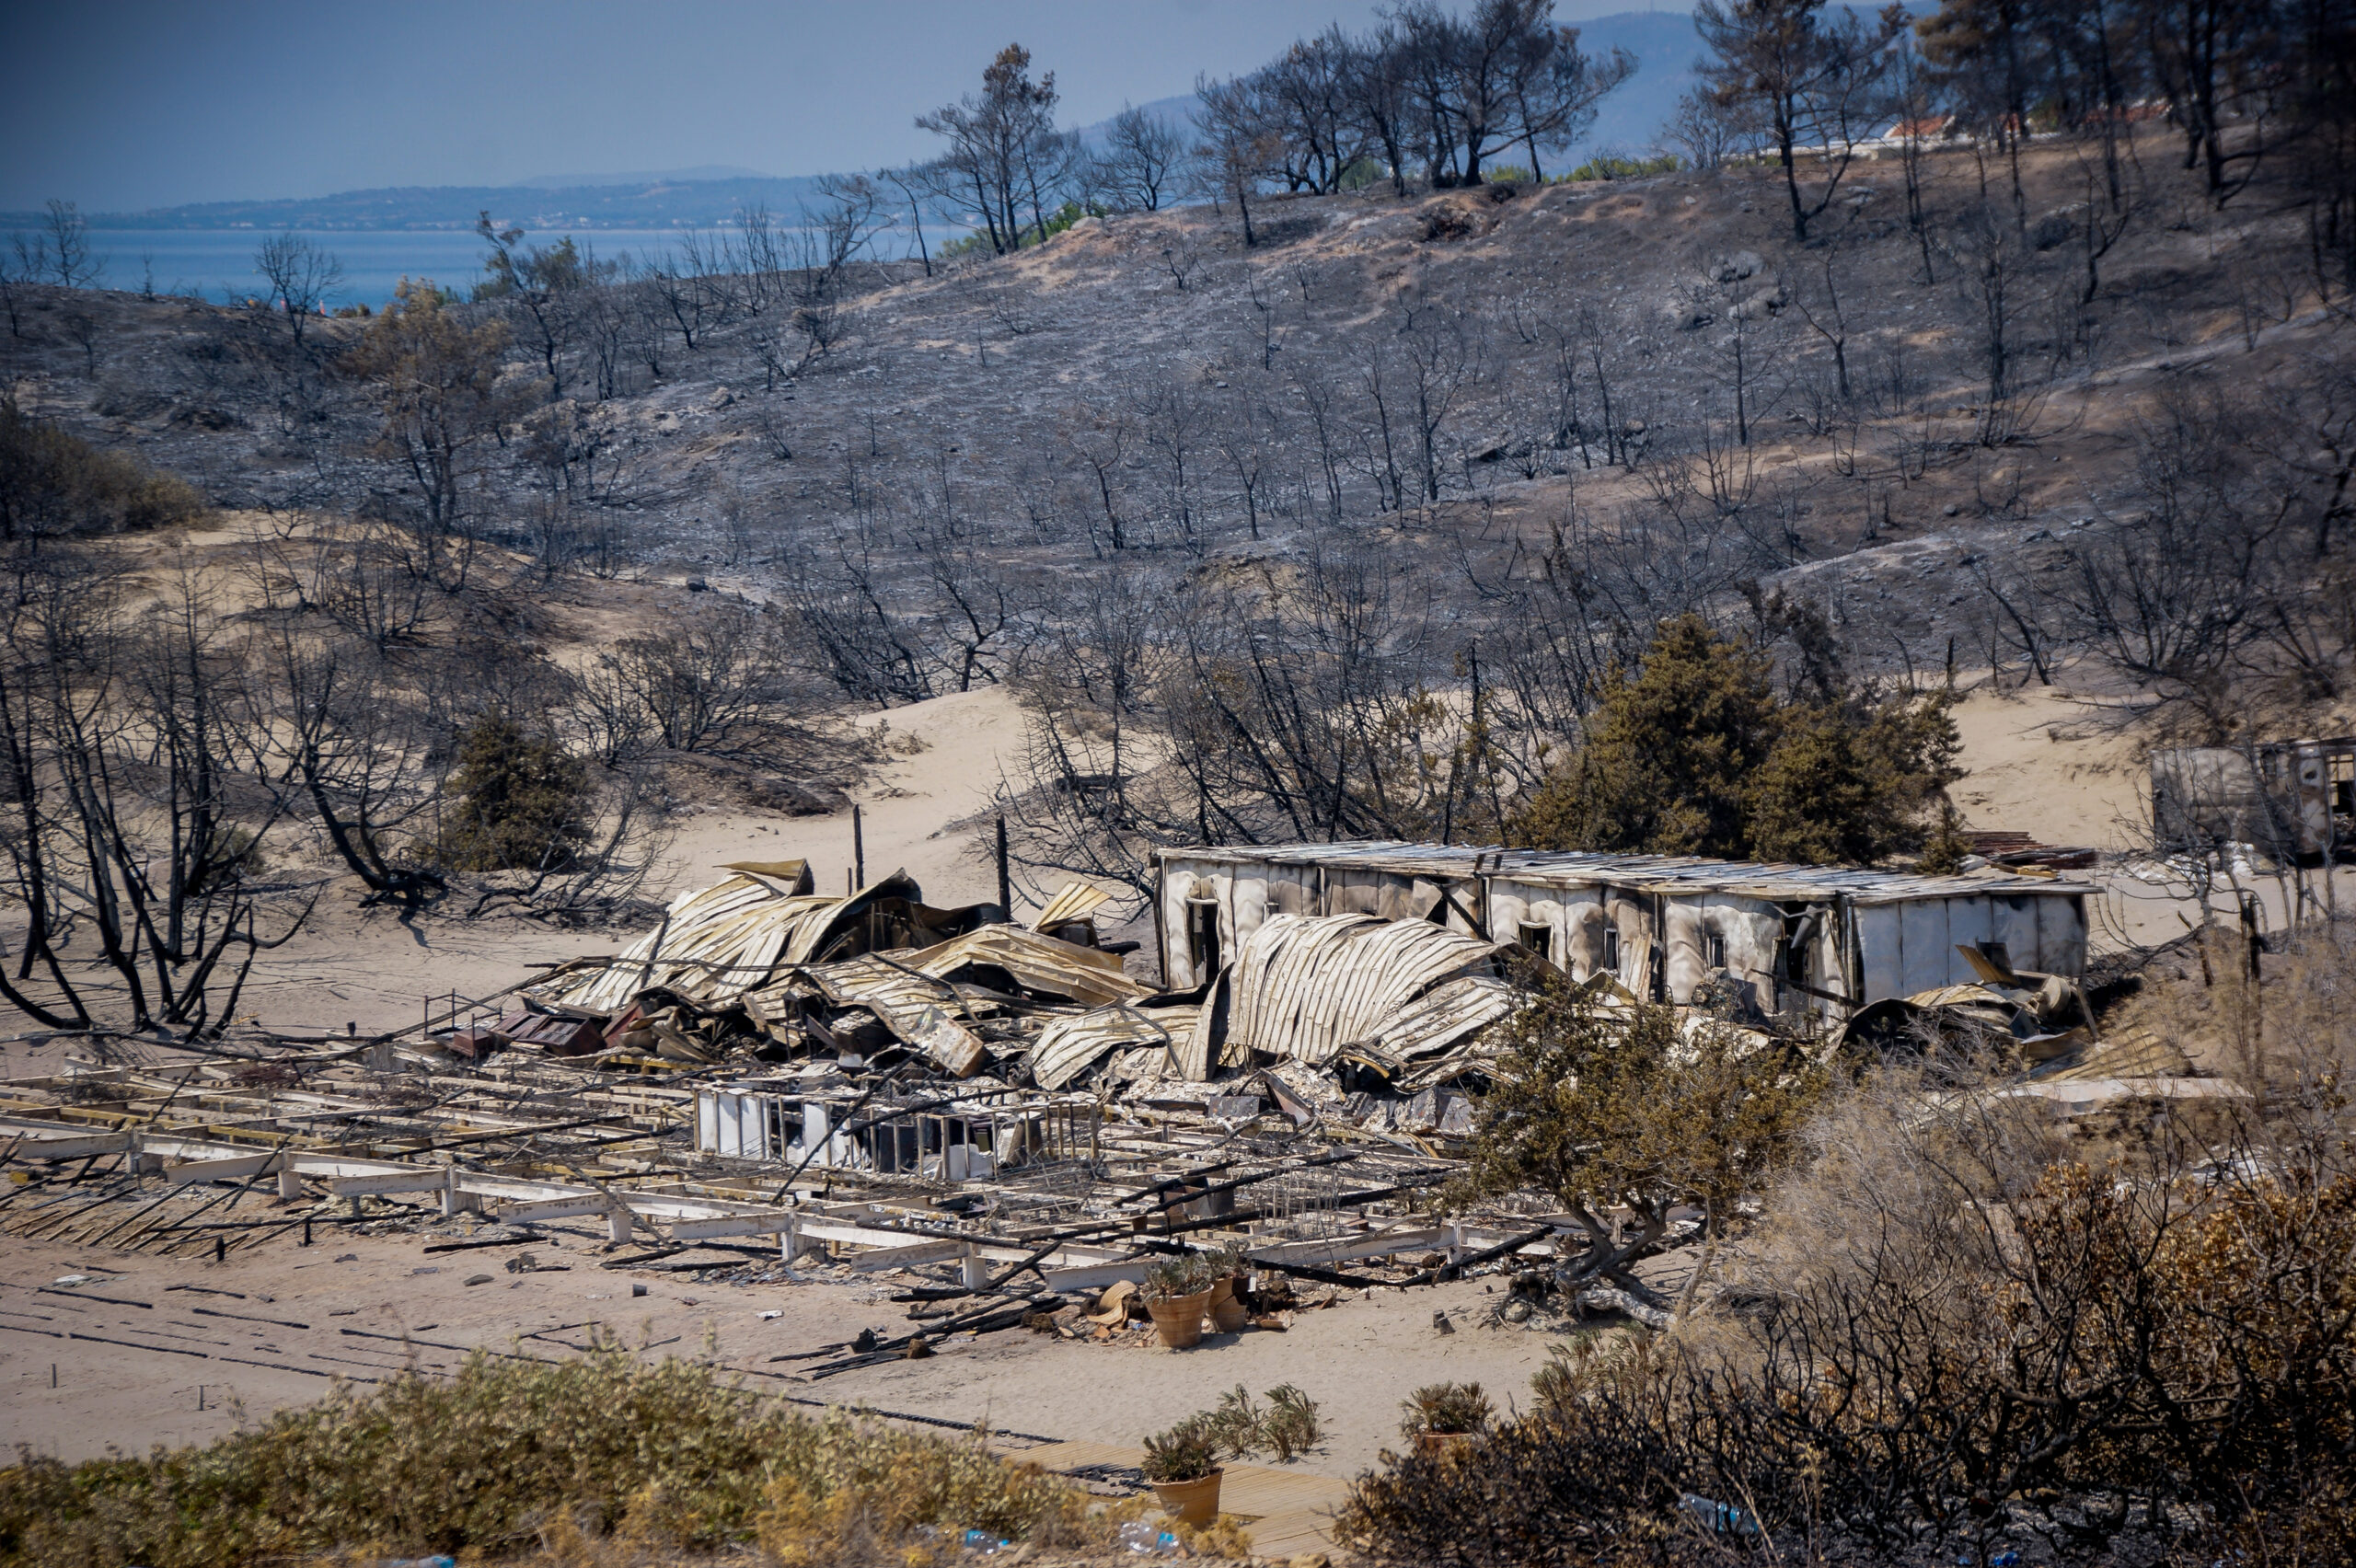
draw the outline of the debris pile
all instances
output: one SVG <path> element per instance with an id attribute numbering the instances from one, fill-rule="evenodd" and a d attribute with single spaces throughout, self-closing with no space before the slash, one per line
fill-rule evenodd
<path id="1" fill-rule="evenodd" d="M 1191 992 L 1161 993 L 1129 976 L 1084 917 L 1104 895 L 1074 882 L 1030 927 L 982 922 L 995 908 L 930 909 L 903 873 L 842 898 L 813 897 L 798 862 L 793 875 L 741 866 L 729 881 L 680 897 L 656 929 L 618 957 L 542 983 L 494 1032 L 516 1043 L 546 1037 L 552 1017 L 568 1042 L 596 1027 L 607 1051 L 705 1064 L 736 1054 L 760 1062 L 896 1073 L 912 1063 L 976 1087 L 1189 1101 L 1211 1118 L 1248 1117 L 1271 1101 L 1299 1126 L 1323 1112 L 1375 1130 L 1455 1131 L 1439 1089 L 1479 1075 L 1484 1032 L 1511 1009 L 1500 946 L 1428 923 L 1362 916 L 1272 916 L 1242 941 L 1233 964 Z M 896 1150 L 862 1155 L 882 1170 L 896 1169 Z M 764 1133 L 762 1154 L 782 1155 Z"/>
<path id="2" fill-rule="evenodd" d="M 1419 1283 L 1490 1266 L 1539 1278 L 1583 1245 L 1584 1228 L 1525 1197 L 1435 1225 L 1419 1201 L 1450 1175 L 1513 995 L 1501 972 L 1508 946 L 1429 919 L 1268 912 L 1191 991 L 1155 991 L 1097 939 L 1094 889 L 1068 887 L 1029 927 L 1008 924 L 995 905 L 938 909 L 900 872 L 842 897 L 815 896 L 801 862 L 747 862 L 674 903 L 657 926 L 618 954 L 561 965 L 496 997 L 429 1003 L 422 1019 L 375 1037 L 284 1042 L 262 1056 L 192 1042 L 113 1044 L 112 1057 L 0 1085 L 0 1230 L 29 1238 L 214 1259 L 276 1241 L 334 1245 L 351 1232 L 418 1234 L 430 1251 L 531 1245 L 587 1229 L 602 1268 L 683 1269 L 722 1279 L 892 1278 L 918 1327 L 776 1375 L 810 1379 L 924 1348 L 947 1332 L 1026 1328 L 1095 1343 L 1141 1343 L 1136 1286 L 1174 1255 L 1218 1252 L 1246 1276 L 1244 1327 L 1282 1328 L 1298 1282 L 1341 1289 Z M 1878 1003 L 1854 1015 L 1847 1039 L 1922 1028 L 2004 1032 L 2037 1064 L 2021 1086 L 2066 1114 L 2115 1114 L 2121 1101 L 2210 1094 L 2176 1054 L 2153 1040 L 2095 1041 L 2087 998 L 2068 978 L 2016 970 L 1992 942 L 1963 951 L 1979 982 Z M 1619 1006 L 1634 994 L 1596 974 Z M 1689 1009 L 1688 1026 L 1731 1027 Z"/>
<path id="3" fill-rule="evenodd" d="M 1493 946 L 1438 928 L 1350 917 L 1270 920 L 1219 984 L 1170 996 L 1128 974 L 1088 918 L 1103 895 L 1075 885 L 1026 928 L 1003 922 L 995 905 L 937 909 L 900 873 L 841 897 L 814 896 L 801 864 L 733 866 L 727 880 L 677 898 L 655 928 L 615 956 L 566 964 L 496 998 L 445 1000 L 399 1033 L 229 1061 L 92 1063 L 0 1088 L 0 1160 L 14 1168 L 0 1226 L 17 1234 L 192 1256 L 385 1230 L 419 1233 L 430 1247 L 521 1245 L 585 1222 L 603 1231 L 608 1267 L 688 1267 L 749 1278 L 913 1276 L 919 1308 L 963 1302 L 943 1327 L 1048 1322 L 1176 1253 L 1226 1247 L 1252 1269 L 1344 1288 L 1411 1281 L 1530 1229 L 1530 1216 L 1438 1228 L 1415 1212 L 1417 1196 L 1450 1173 L 1449 1140 L 1471 1130 L 1462 1078 L 1477 1063 L 1479 1032 L 1507 1007 Z M 1272 1320 L 1288 1297 L 1266 1282 L 1256 1287 Z"/>

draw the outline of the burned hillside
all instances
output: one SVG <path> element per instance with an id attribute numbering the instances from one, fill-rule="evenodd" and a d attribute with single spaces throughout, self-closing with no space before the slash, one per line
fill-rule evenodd
<path id="1" fill-rule="evenodd" d="M 707 586 L 675 623 L 736 644 L 735 615 L 776 646 L 768 700 L 884 707 L 1002 681 L 1027 694 L 1038 744 L 1017 790 L 1139 778 L 1113 813 L 1139 834 L 1303 835 L 1337 809 L 1347 833 L 1415 837 L 1448 816 L 1499 823 L 1536 785 L 1608 667 L 1682 611 L 1750 618 L 1801 680 L 2068 684 L 2212 744 L 2254 714 L 2277 731 L 2335 701 L 2345 634 L 2338 482 L 2350 444 L 2337 295 L 2316 280 L 2300 218 L 2257 190 L 2212 210 L 2190 175 L 2148 159 L 2090 273 L 2083 150 L 2031 145 L 2020 157 L 2026 227 L 1987 217 L 1980 151 L 1935 143 L 1859 159 L 1806 245 L 1783 235 L 1773 172 L 1742 166 L 1624 181 L 1266 199 L 1246 246 L 1232 213 L 1196 207 L 1090 219 L 1008 258 L 840 268 L 826 346 L 780 375 L 771 341 L 792 315 L 796 275 L 736 272 L 586 288 L 544 328 L 518 305 L 420 308 L 482 360 L 447 451 L 425 463 L 369 367 L 388 321 L 321 320 L 298 342 L 270 312 L 32 288 L 6 345 L 19 411 L 195 480 L 209 501 L 280 519 L 246 550 L 267 594 L 389 651 L 446 648 L 489 619 L 507 646 L 578 640 L 632 582 Z M 1034 809 L 1020 851 L 1049 888 L 1063 870 L 1140 881 L 1119 840 Z M 1451 803 L 1351 732 L 1394 736 L 1426 753 L 1461 745 L 1477 701 L 1482 790 Z M 1273 626 L 1288 644 L 1236 721 L 1193 710 Z M 1232 723 L 1265 729 L 1293 691 L 1316 700 L 1269 756 L 1236 754 Z M 605 376 L 595 334 L 608 316 L 633 323 L 649 353 Z M 1159 789 L 1149 778 L 1171 754 L 1212 745 L 1224 760 Z M 1337 804 L 1314 779 L 1351 778 Z"/>

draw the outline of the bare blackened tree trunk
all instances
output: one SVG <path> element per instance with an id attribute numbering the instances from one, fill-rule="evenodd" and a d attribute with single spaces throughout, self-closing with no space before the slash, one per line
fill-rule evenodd
<path id="1" fill-rule="evenodd" d="M 1300 399 L 1317 445 L 1318 464 L 1328 516 L 1336 520 L 1341 516 L 1344 502 L 1341 471 L 1343 438 L 1336 400 L 1329 384 L 1312 369 L 1296 366 L 1290 374 L 1291 384 Z"/>
<path id="2" fill-rule="evenodd" d="M 307 801 L 339 857 L 370 890 L 369 903 L 394 902 L 412 911 L 444 890 L 446 881 L 404 843 L 431 805 L 432 792 L 420 783 L 428 739 L 384 675 L 381 663 L 365 651 L 308 644 L 283 630 L 269 651 L 283 707 L 271 731 L 282 778 Z"/>
<path id="3" fill-rule="evenodd" d="M 1479 378 L 1482 346 L 1460 317 L 1410 314 L 1402 332 L 1415 420 L 1419 492 L 1425 503 L 1438 502 L 1441 493 L 1443 433 L 1455 404 L 1470 382 Z"/>
<path id="4" fill-rule="evenodd" d="M 1116 553 L 1127 548 L 1123 500 L 1115 494 L 1115 486 L 1136 433 L 1125 409 L 1094 410 L 1074 408 L 1068 422 L 1065 442 L 1090 475 L 1109 536 L 1110 548 Z"/>
<path id="5" fill-rule="evenodd" d="M 1386 346 L 1379 341 L 1364 350 L 1358 364 L 1361 386 L 1374 416 L 1374 429 L 1359 431 L 1359 441 L 1365 451 L 1365 465 L 1376 483 L 1380 510 L 1394 512 L 1404 510 L 1403 483 L 1393 427 L 1395 396 L 1388 375 L 1389 357 Z"/>
<path id="6" fill-rule="evenodd" d="M 1822 257 L 1825 302 L 1821 317 L 1801 291 L 1794 290 L 1791 294 L 1807 323 L 1826 343 L 1834 356 L 1838 396 L 1844 405 L 1852 401 L 1853 394 L 1846 355 L 1847 326 L 1840 300 L 1834 263 L 1840 248 L 1837 243 L 1826 246 Z"/>
<path id="7" fill-rule="evenodd" d="M 938 182 L 938 172 L 921 171 L 918 165 L 902 167 L 886 167 L 879 175 L 894 185 L 908 206 L 911 219 L 911 230 L 917 241 L 925 275 L 930 279 L 934 273 L 923 229 L 923 201 Z"/>
<path id="8" fill-rule="evenodd" d="M 1267 486 L 1268 442 L 1274 415 L 1251 391 L 1240 391 L 1230 418 L 1218 442 L 1236 481 L 1238 494 L 1243 504 L 1248 531 L 1253 541 L 1261 538 L 1261 515 L 1265 503 L 1262 494 Z"/>
<path id="9" fill-rule="evenodd" d="M 1579 325 L 1591 371 L 1595 376 L 1605 437 L 1607 466 L 1624 463 L 1627 456 L 1623 429 L 1615 417 L 1611 375 L 1606 363 L 1607 334 L 1602 317 L 1591 306 L 1581 308 Z"/>
<path id="10" fill-rule="evenodd" d="M 216 1034 L 257 952 L 291 937 L 310 913 L 306 900 L 274 940 L 258 934 L 266 895 L 252 881 L 265 838 L 285 816 L 265 786 L 244 791 L 257 803 L 237 804 L 232 781 L 261 786 L 251 744 L 260 717 L 244 685 L 247 650 L 231 644 L 190 580 L 133 621 L 110 583 L 85 562 L 22 563 L 11 581 L 0 696 L 0 723 L 20 836 L 2 830 L 15 886 L 28 911 L 24 965 L 14 983 L 0 975 L 0 993 L 27 1015 L 56 1028 L 92 1028 L 99 1020 L 55 950 L 67 926 L 84 935 L 121 986 L 131 1029 L 167 1026 Z M 44 1000 L 21 988 L 36 958 L 45 966 L 56 1000 Z M 227 961 L 241 952 L 225 1005 L 214 988 Z"/>

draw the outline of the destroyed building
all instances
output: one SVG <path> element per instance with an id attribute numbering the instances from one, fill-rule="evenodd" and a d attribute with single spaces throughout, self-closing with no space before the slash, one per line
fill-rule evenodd
<path id="1" fill-rule="evenodd" d="M 839 898 L 814 895 L 801 863 L 740 864 L 727 882 L 681 897 L 656 928 L 622 953 L 534 987 L 531 1005 L 562 1017 L 581 1051 L 638 1050 L 688 1063 L 758 1057 L 698 1094 L 697 1147 L 707 1154 L 932 1180 L 964 1180 L 1095 1147 L 1107 1102 L 1155 1105 L 1204 1122 L 1273 1114 L 1430 1136 L 1469 1131 L 1469 1102 L 1493 1059 L 1493 1030 L 1514 1008 L 1509 963 L 1535 955 L 1582 980 L 1609 974 L 1627 997 L 1729 1008 L 1761 1024 L 1778 1017 L 1812 1026 L 1919 1015 L 1886 1005 L 1952 992 L 2016 1018 L 2023 1041 L 2059 1042 L 2086 952 L 2088 885 L 2032 873 L 1945 877 L 1703 859 L 1373 843 L 1163 851 L 1156 911 L 1161 986 L 1128 974 L 1086 918 L 1105 895 L 1073 883 L 1027 928 L 1000 922 L 993 906 L 936 910 L 899 874 Z M 871 1109 L 869 1079 L 903 1068 L 969 1084 L 954 1103 L 899 1113 L 920 1091 L 894 1089 Z M 504 1029 L 537 1038 L 550 1027 L 514 1020 Z"/>
<path id="2" fill-rule="evenodd" d="M 0 1219 L 7 1231 L 218 1257 L 300 1230 L 394 1227 L 471 1247 L 570 1219 L 603 1220 L 616 1266 L 745 1267 L 747 1247 L 778 1266 L 953 1273 L 923 1290 L 976 1297 L 989 1324 L 1126 1279 L 1179 1249 L 1232 1246 L 1255 1265 L 1335 1286 L 1434 1277 L 1436 1269 L 1579 1246 L 1578 1227 L 1538 1199 L 1499 1202 L 1436 1227 L 1419 1202 L 1454 1171 L 1516 997 L 1508 968 L 1531 954 L 1593 980 L 1609 1008 L 1649 996 L 1685 1005 L 1695 1028 L 1739 1005 L 1835 1042 L 1871 1020 L 1903 1028 L 1930 1015 L 2015 1035 L 2029 1066 L 2017 1088 L 2069 1115 L 2207 1091 L 2165 1042 L 2094 1042 L 2082 993 L 2089 887 L 2034 874 L 1938 877 L 1663 858 L 1364 844 L 1165 851 L 1157 912 L 1161 974 L 1131 974 L 1092 924 L 1107 895 L 1074 882 L 1026 926 L 989 904 L 942 909 L 897 871 L 842 896 L 816 895 L 802 861 L 736 862 L 717 884 L 687 892 L 621 951 L 560 965 L 495 998 L 445 998 L 391 1032 L 168 1068 L 86 1063 L 5 1086 L 0 1163 L 61 1173 L 112 1154 L 119 1172 L 94 1199 L 44 1173 Z M 237 1210 L 241 1192 L 274 1177 L 279 1204 L 262 1219 Z"/>
<path id="3" fill-rule="evenodd" d="M 1876 1003 L 1983 979 L 1967 948 L 2003 969 L 2075 977 L 2085 971 L 2091 885 L 2032 874 L 1935 876 L 1850 868 L 1733 862 L 1693 857 L 1495 849 L 1394 842 L 1182 848 L 1160 852 L 1156 935 L 1167 985 L 1175 990 L 1204 985 L 1276 917 L 1361 915 L 1389 921 L 1424 921 L 1478 941 L 1513 944 L 1554 963 L 1578 980 L 1607 971 L 1639 997 L 1688 1005 L 1714 976 L 1728 983 L 1758 1015 L 1808 1011 L 1840 1020 Z"/>
<path id="4" fill-rule="evenodd" d="M 2154 837 L 2165 851 L 2246 845 L 2276 859 L 2337 859 L 2356 850 L 2356 736 L 2265 743 L 2244 749 L 2226 747 L 2177 747 L 2154 750 L 2149 764 Z"/>

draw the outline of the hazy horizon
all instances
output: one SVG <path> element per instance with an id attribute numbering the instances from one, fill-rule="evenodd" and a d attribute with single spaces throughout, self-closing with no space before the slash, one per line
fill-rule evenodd
<path id="1" fill-rule="evenodd" d="M 392 14 L 250 0 L 197 7 L 158 0 L 104 0 L 17 15 L 0 70 L 0 120 L 14 155 L 0 174 L 0 210 L 27 210 L 61 197 L 89 212 L 132 213 L 201 202 L 306 199 L 374 187 L 511 186 L 568 171 L 660 171 L 729 165 L 789 177 L 901 161 L 930 150 L 914 115 L 977 87 L 982 66 L 1009 40 L 1031 49 L 1036 71 L 1056 73 L 1064 123 L 1087 124 L 1137 104 L 1190 92 L 1196 75 L 1247 71 L 1333 21 L 1356 29 L 1370 23 L 1379 0 L 1163 0 L 1124 7 L 1052 0 L 1019 4 L 911 0 L 876 8 L 696 0 L 657 11 L 618 0 L 421 0 Z M 1683 9 L 1610 0 L 1557 0 L 1556 16 L 1570 23 L 1628 11 Z"/>

